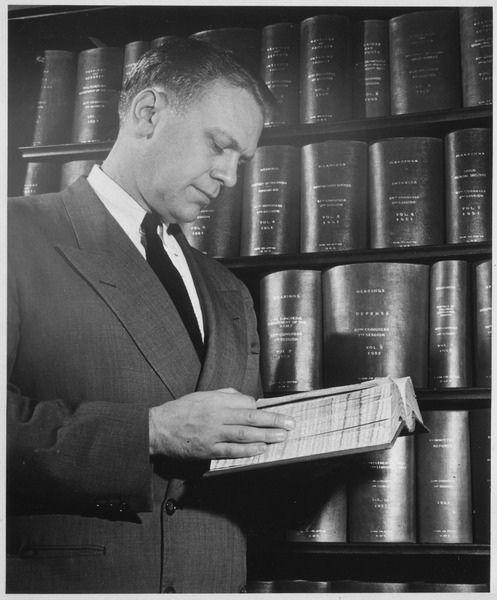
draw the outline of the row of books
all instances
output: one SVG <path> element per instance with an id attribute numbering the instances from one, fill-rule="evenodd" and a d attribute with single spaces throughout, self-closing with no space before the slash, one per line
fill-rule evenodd
<path id="1" fill-rule="evenodd" d="M 266 126 L 336 121 L 373 116 L 393 115 L 492 104 L 492 11 L 490 7 L 464 7 L 402 14 L 388 21 L 368 20 L 352 25 L 346 16 L 335 14 L 316 15 L 298 23 L 276 23 L 260 29 L 242 28 L 221 28 L 195 33 L 191 37 L 224 47 L 259 71 L 278 99 L 278 109 L 267 119 Z M 77 53 L 60 50 L 46 50 L 42 58 L 43 70 L 33 138 L 33 146 L 115 140 L 118 126 L 117 101 L 123 84 L 139 58 L 148 49 L 176 36 L 166 36 L 152 41 L 133 41 L 124 48 L 100 46 Z"/>
<path id="2" fill-rule="evenodd" d="M 491 241 L 492 203 L 492 131 L 488 128 L 466 128 L 453 131 L 441 139 L 433 137 L 402 137 L 379 140 L 369 145 L 362 141 L 337 140 L 308 144 L 300 148 L 288 145 L 262 146 L 257 149 L 253 160 L 245 168 L 235 188 L 223 188 L 219 197 L 203 210 L 194 223 L 186 225 L 184 229 L 190 244 L 205 253 L 217 258 L 271 254 L 307 253 L 440 244 L 487 242 Z M 87 174 L 94 161 L 69 161 L 62 166 L 48 162 L 28 163 L 24 195 L 55 191 L 71 182 L 80 174 Z"/>
<path id="3" fill-rule="evenodd" d="M 446 388 L 491 387 L 491 259 L 472 263 L 462 260 L 438 260 L 433 265 L 387 262 L 373 262 L 339 265 L 325 270 L 299 269 L 281 270 L 262 276 L 260 282 L 259 332 L 261 347 L 261 369 L 263 389 L 266 394 L 292 393 L 357 383 L 384 376 L 397 378 L 411 376 L 415 388 Z"/>
<path id="4" fill-rule="evenodd" d="M 398 593 L 425 593 L 429 592 L 442 593 L 481 593 L 490 591 L 487 583 L 456 583 L 416 581 L 412 582 L 370 581 L 341 580 L 333 581 L 322 581 L 298 579 L 258 580 L 252 579 L 247 582 L 246 593 L 299 593 L 303 594 L 314 593 Z"/>
<path id="5" fill-rule="evenodd" d="M 280 512 L 273 527 L 261 533 L 274 539 L 297 543 L 350 543 L 373 544 L 383 543 L 454 544 L 490 544 L 490 516 L 491 426 L 490 409 L 423 411 L 423 421 L 428 431 L 398 437 L 391 448 L 344 456 L 321 467 L 316 462 L 311 494 L 305 475 L 297 476 L 278 508 Z"/>

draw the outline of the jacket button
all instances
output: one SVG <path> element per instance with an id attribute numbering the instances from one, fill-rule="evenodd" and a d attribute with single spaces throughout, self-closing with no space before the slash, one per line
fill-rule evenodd
<path id="1" fill-rule="evenodd" d="M 176 511 L 177 507 L 176 502 L 173 498 L 170 498 L 166 501 L 165 506 L 165 510 L 166 514 L 170 516 L 174 514 Z"/>
<path id="2" fill-rule="evenodd" d="M 164 593 L 176 593 L 176 591 L 175 587 L 171 586 L 169 586 L 165 588 Z"/>

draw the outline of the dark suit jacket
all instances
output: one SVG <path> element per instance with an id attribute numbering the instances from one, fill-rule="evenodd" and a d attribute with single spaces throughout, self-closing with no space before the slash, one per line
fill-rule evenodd
<path id="1" fill-rule="evenodd" d="M 245 287 L 225 267 L 190 248 L 184 239 L 180 239 L 200 297 L 206 326 L 206 357 L 201 365 L 176 309 L 150 267 L 83 178 L 61 193 L 11 200 L 9 206 L 9 247 L 8 356 L 9 360 L 7 590 L 13 592 L 160 592 L 172 587 L 178 592 L 238 592 L 245 583 L 245 537 L 239 521 L 239 499 L 228 483 L 202 481 L 199 465 L 150 460 L 148 450 L 148 408 L 195 391 L 232 387 L 256 397 L 259 392 L 259 349 L 251 298 Z"/>

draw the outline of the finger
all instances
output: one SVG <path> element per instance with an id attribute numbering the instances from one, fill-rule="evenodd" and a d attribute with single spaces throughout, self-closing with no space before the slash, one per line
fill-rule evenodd
<path id="1" fill-rule="evenodd" d="M 255 427 L 268 428 L 275 428 L 284 429 L 289 431 L 295 428 L 296 424 L 295 420 L 290 416 L 260 409 L 261 410 L 252 410 L 250 409 L 245 411 L 245 418 L 240 423 Z"/>
<path id="2" fill-rule="evenodd" d="M 264 453 L 267 449 L 267 445 L 261 442 L 249 444 L 225 443 L 220 442 L 213 448 L 213 458 L 242 458 L 260 455 Z"/>
<path id="3" fill-rule="evenodd" d="M 276 443 L 285 441 L 288 437 L 288 431 L 283 429 L 252 427 L 237 425 L 223 427 L 221 440 L 228 442 L 233 442 L 241 444 L 248 444 L 262 442 L 266 444 Z"/>

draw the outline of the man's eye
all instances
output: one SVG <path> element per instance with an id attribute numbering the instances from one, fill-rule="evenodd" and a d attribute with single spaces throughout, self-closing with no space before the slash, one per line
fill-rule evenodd
<path id="1" fill-rule="evenodd" d="M 212 140 L 211 145 L 213 149 L 217 154 L 221 154 L 224 152 L 225 148 L 226 147 L 224 147 L 214 140 Z"/>

